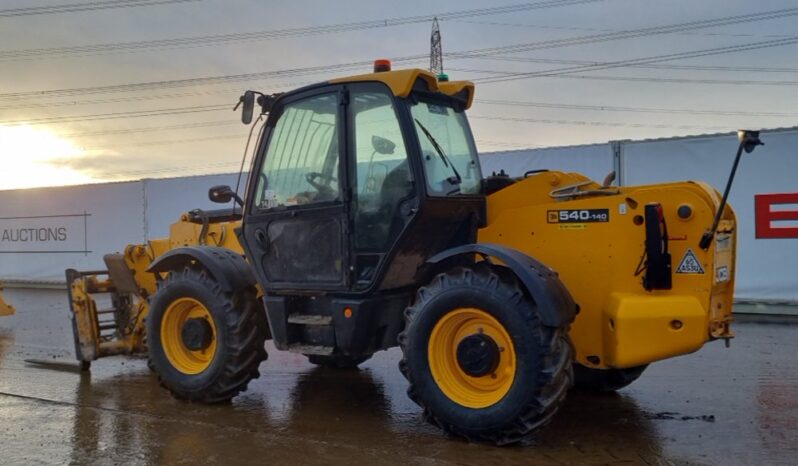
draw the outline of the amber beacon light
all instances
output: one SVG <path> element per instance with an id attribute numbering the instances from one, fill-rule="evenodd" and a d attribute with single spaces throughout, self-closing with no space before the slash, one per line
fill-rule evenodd
<path id="1" fill-rule="evenodd" d="M 391 61 L 387 59 L 378 59 L 374 61 L 374 73 L 391 71 Z"/>

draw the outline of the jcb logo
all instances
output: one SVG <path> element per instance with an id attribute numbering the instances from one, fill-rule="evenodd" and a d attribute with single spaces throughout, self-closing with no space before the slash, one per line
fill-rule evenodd
<path id="1" fill-rule="evenodd" d="M 548 223 L 556 223 L 559 221 L 558 212 L 556 211 L 548 211 Z"/>

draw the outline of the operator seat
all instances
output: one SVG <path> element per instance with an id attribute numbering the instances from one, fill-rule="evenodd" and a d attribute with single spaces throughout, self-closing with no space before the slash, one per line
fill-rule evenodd
<path id="1" fill-rule="evenodd" d="M 405 225 L 405 220 L 407 217 L 400 207 L 402 202 L 412 196 L 412 179 L 407 160 L 404 160 L 395 167 L 385 176 L 380 192 L 380 212 L 383 218 L 389 219 L 387 232 L 383 246 L 386 250 L 401 232 Z"/>

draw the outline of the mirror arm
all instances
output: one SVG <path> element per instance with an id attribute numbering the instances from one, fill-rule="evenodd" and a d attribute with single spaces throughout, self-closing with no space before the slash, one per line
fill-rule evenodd
<path id="1" fill-rule="evenodd" d="M 726 206 L 727 201 L 743 151 L 749 153 L 753 151 L 757 145 L 765 145 L 759 138 L 759 131 L 752 131 L 742 130 L 738 132 L 739 144 L 730 175 L 727 181 L 726 186 L 711 227 L 704 232 L 699 242 L 700 249 L 707 250 L 711 244 Z"/>

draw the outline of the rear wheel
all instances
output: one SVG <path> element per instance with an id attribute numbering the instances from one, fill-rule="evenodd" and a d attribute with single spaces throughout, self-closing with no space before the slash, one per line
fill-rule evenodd
<path id="1" fill-rule="evenodd" d="M 624 369 L 599 369 L 589 368 L 580 364 L 574 364 L 575 388 L 586 391 L 603 392 L 612 392 L 624 388 L 639 378 L 647 367 L 647 365 L 643 365 Z"/>
<path id="2" fill-rule="evenodd" d="M 230 399 L 245 389 L 250 380 L 259 376 L 258 366 L 266 357 L 261 320 L 265 319 L 257 305 L 253 290 L 248 290 L 235 293 L 224 292 L 219 284 L 205 271 L 187 267 L 182 271 L 170 273 L 153 297 L 147 321 L 147 339 L 152 365 L 162 384 L 178 398 L 211 403 Z"/>
<path id="3" fill-rule="evenodd" d="M 502 444 L 518 441 L 525 435 L 548 423 L 561 404 L 572 382 L 572 351 L 564 328 L 552 328 L 541 324 L 534 302 L 520 289 L 513 274 L 503 267 L 480 265 L 473 268 L 459 268 L 435 277 L 429 285 L 419 290 L 414 304 L 406 310 L 406 327 L 399 340 L 403 353 L 400 369 L 410 383 L 407 394 L 424 409 L 424 418 L 448 432 L 472 440 L 484 440 Z"/>

